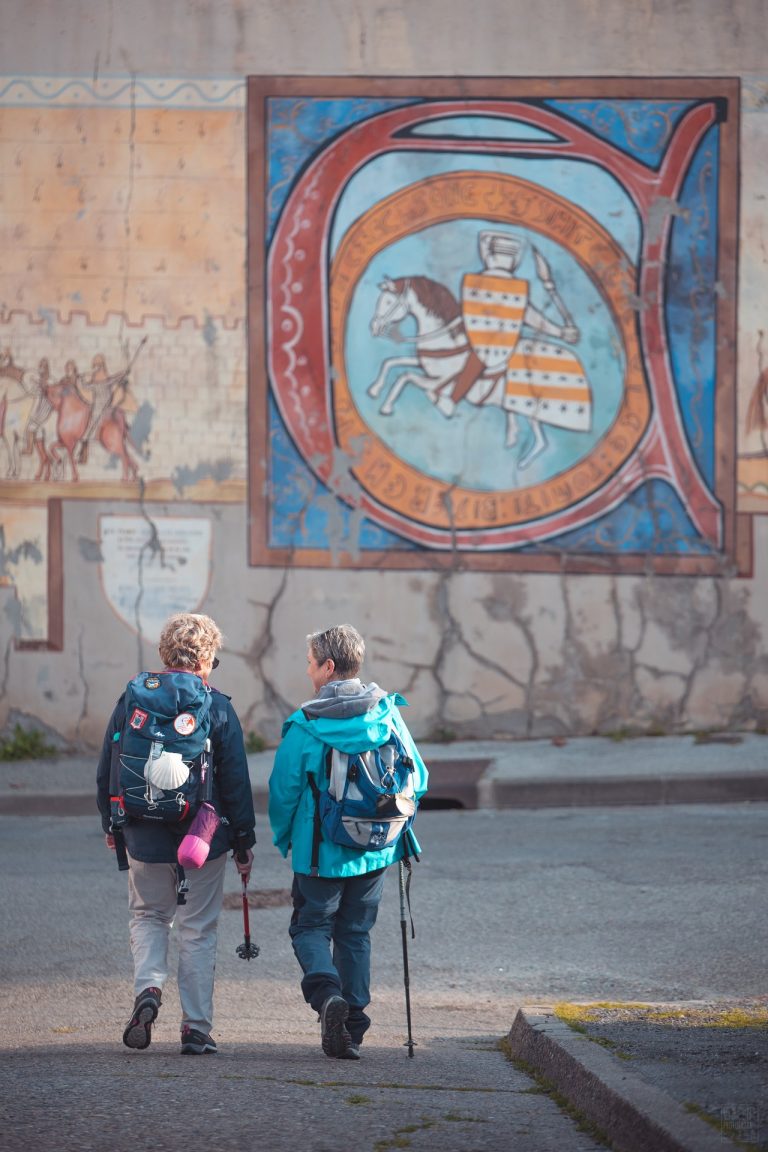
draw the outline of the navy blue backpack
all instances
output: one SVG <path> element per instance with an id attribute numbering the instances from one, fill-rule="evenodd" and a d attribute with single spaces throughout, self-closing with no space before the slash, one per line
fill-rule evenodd
<path id="1" fill-rule="evenodd" d="M 202 789 L 209 758 L 203 755 L 210 730 L 211 690 L 198 675 L 184 672 L 171 671 L 142 673 L 128 683 L 125 694 L 125 720 L 121 730 L 113 735 L 111 785 L 112 828 L 123 827 L 128 817 L 177 823 L 195 814 L 203 797 Z"/>

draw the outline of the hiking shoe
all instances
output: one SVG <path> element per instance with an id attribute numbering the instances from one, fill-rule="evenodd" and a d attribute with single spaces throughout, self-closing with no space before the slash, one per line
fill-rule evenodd
<path id="1" fill-rule="evenodd" d="M 328 998 L 323 1003 L 320 1016 L 321 1030 L 321 1041 L 323 1052 L 330 1057 L 343 1058 L 351 1043 L 351 1038 L 346 1026 L 349 1010 L 348 1003 L 340 996 L 336 995 Z"/>
<path id="2" fill-rule="evenodd" d="M 180 1053 L 197 1055 L 217 1053 L 217 1045 L 211 1036 L 185 1026 L 182 1031 Z"/>
<path id="3" fill-rule="evenodd" d="M 342 1054 L 338 1058 L 342 1059 L 359 1061 L 361 1058 L 360 1045 L 353 1042 L 350 1043 Z"/>
<path id="4" fill-rule="evenodd" d="M 146 1049 L 150 1045 L 152 1025 L 157 1016 L 161 1003 L 161 990 L 156 987 L 147 987 L 136 997 L 132 1016 L 123 1033 L 123 1043 L 130 1048 L 140 1050 Z"/>

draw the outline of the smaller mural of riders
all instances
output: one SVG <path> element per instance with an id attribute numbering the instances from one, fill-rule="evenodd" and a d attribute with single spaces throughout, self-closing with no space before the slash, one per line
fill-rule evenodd
<path id="1" fill-rule="evenodd" d="M 13 351 L 8 347 L 0 353 L 0 443 L 5 454 L 5 478 L 13 481 L 30 480 L 48 482 L 66 481 L 79 482 L 83 468 L 92 459 L 95 445 L 102 451 L 102 468 L 112 460 L 120 461 L 122 480 L 136 480 L 138 468 L 128 441 L 130 428 L 129 417 L 136 407 L 130 391 L 130 372 L 144 344 L 142 340 L 129 364 L 119 372 L 109 373 L 104 353 L 93 355 L 90 372 L 81 373 L 74 359 L 67 359 L 61 377 L 53 374 L 48 356 L 40 358 L 36 368 L 23 368 L 15 363 Z"/>
<path id="2" fill-rule="evenodd" d="M 463 81 L 460 97 L 446 81 L 393 81 L 368 94 L 363 81 L 252 79 L 251 264 L 263 274 L 252 277 L 251 320 L 253 563 L 429 567 L 459 560 L 464 566 L 556 570 L 566 556 L 585 570 L 614 570 L 717 571 L 735 552 L 734 424 L 732 414 L 736 209 L 735 170 L 738 85 L 728 81 L 628 81 L 512 82 Z"/>

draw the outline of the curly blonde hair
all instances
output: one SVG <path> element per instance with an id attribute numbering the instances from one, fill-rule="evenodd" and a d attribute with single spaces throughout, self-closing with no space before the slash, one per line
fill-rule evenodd
<path id="1" fill-rule="evenodd" d="M 194 671 L 198 665 L 212 662 L 223 641 L 222 634 L 215 622 L 207 615 L 188 613 L 179 613 L 170 617 L 165 623 L 161 632 L 159 644 L 159 655 L 166 667 Z"/>

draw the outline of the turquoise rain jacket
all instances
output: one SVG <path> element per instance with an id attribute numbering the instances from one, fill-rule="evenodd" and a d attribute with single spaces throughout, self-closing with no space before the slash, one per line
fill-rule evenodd
<path id="1" fill-rule="evenodd" d="M 350 754 L 385 744 L 394 728 L 414 763 L 414 787 L 417 800 L 427 791 L 428 771 L 399 712 L 399 706 L 407 706 L 407 702 L 399 693 L 385 694 L 376 684 L 364 685 L 357 679 L 331 682 L 323 688 L 315 699 L 306 703 L 285 720 L 269 783 L 269 816 L 274 843 L 285 858 L 290 850 L 294 873 L 310 874 L 315 803 L 307 776 L 312 773 L 320 791 L 327 789 L 325 758 L 328 745 Z M 404 836 L 396 843 L 382 850 L 365 852 L 321 839 L 319 858 L 319 875 L 328 878 L 358 875 L 384 867 L 404 856 Z M 420 847 L 412 833 L 415 850 L 420 853 Z"/>

